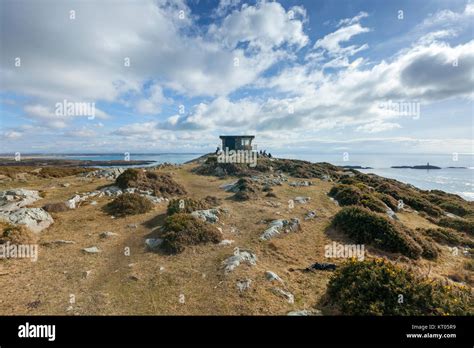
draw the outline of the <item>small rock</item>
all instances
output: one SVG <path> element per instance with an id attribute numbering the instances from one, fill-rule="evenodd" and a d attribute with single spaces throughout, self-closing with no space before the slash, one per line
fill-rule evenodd
<path id="1" fill-rule="evenodd" d="M 266 271 L 265 274 L 266 279 L 270 281 L 278 281 L 283 283 L 283 280 L 275 273 L 271 271 Z"/>
<path id="2" fill-rule="evenodd" d="M 238 181 L 234 181 L 234 182 L 221 185 L 219 188 L 223 189 L 223 190 L 228 192 L 232 192 L 233 189 L 235 189 L 235 187 Z"/>
<path id="3" fill-rule="evenodd" d="M 99 250 L 96 246 L 92 246 L 94 247 L 90 247 L 82 249 L 85 252 L 91 254 L 99 253 L 100 252 L 100 248 Z"/>
<path id="4" fill-rule="evenodd" d="M 106 232 L 102 232 L 99 236 L 102 238 L 107 238 L 115 236 L 119 235 L 118 234 L 113 232 L 107 231 Z"/>
<path id="5" fill-rule="evenodd" d="M 321 177 L 321 180 L 328 182 L 331 182 L 332 180 L 332 179 L 329 175 L 325 174 L 324 173 Z"/>
<path id="6" fill-rule="evenodd" d="M 287 303 L 293 304 L 294 302 L 294 295 L 289 292 L 279 288 L 273 288 L 272 291 L 277 295 L 284 298 L 289 302 Z"/>
<path id="7" fill-rule="evenodd" d="M 460 217 L 454 214 L 449 212 L 445 212 L 445 214 L 447 217 L 454 218 L 458 218 Z"/>
<path id="8" fill-rule="evenodd" d="M 257 259 L 256 255 L 254 254 L 250 251 L 246 250 L 242 250 L 236 249 L 236 250 L 232 256 L 223 261 L 223 263 L 225 267 L 225 273 L 227 273 L 231 272 L 242 263 L 246 263 L 250 265 L 256 265 Z"/>
<path id="9" fill-rule="evenodd" d="M 98 204 L 97 201 L 93 201 L 89 204 L 91 205 L 95 205 L 94 206 Z"/>
<path id="10" fill-rule="evenodd" d="M 70 186 L 70 183 L 65 183 L 61 184 L 61 186 L 66 188 Z"/>
<path id="11" fill-rule="evenodd" d="M 249 289 L 251 285 L 252 281 L 251 279 L 244 279 L 242 280 L 238 280 L 236 284 L 237 287 L 240 292 L 242 292 Z"/>
<path id="12" fill-rule="evenodd" d="M 280 202 L 266 201 L 266 203 L 268 206 L 276 208 L 276 207 L 280 207 L 281 205 L 281 203 Z"/>
<path id="13" fill-rule="evenodd" d="M 134 229 L 138 228 L 138 225 L 136 224 L 128 224 L 127 227 L 130 228 L 134 228 Z"/>
<path id="14" fill-rule="evenodd" d="M 164 201 L 164 198 L 162 197 L 158 197 L 151 195 L 145 194 L 147 195 L 141 195 L 151 201 L 152 203 L 156 204 L 160 203 Z"/>
<path id="15" fill-rule="evenodd" d="M 309 202 L 311 198 L 309 197 L 308 197 L 299 196 L 294 198 L 294 202 L 301 204 L 305 204 Z"/>
<path id="16" fill-rule="evenodd" d="M 91 273 L 92 271 L 90 270 L 86 270 L 88 271 L 83 272 L 82 277 L 83 279 L 87 279 Z"/>
<path id="17" fill-rule="evenodd" d="M 83 200 L 79 195 L 75 195 L 74 197 L 65 202 L 66 206 L 70 209 L 75 209 L 77 205 L 77 203 L 81 202 Z"/>
<path id="18" fill-rule="evenodd" d="M 293 181 L 295 182 L 290 182 L 289 185 L 293 187 L 311 186 L 313 184 L 309 181 Z"/>
<path id="19" fill-rule="evenodd" d="M 149 238 L 145 240 L 145 244 L 149 249 L 153 251 L 159 248 L 163 241 L 163 239 L 157 238 Z"/>
<path id="20" fill-rule="evenodd" d="M 222 246 L 226 246 L 230 245 L 234 243 L 234 240 L 231 240 L 225 239 L 221 241 L 218 245 Z"/>
<path id="21" fill-rule="evenodd" d="M 107 196 L 118 196 L 122 194 L 123 194 L 123 192 L 119 187 L 112 185 L 113 186 L 108 186 L 101 189 L 100 191 L 106 195 Z"/>
<path id="22" fill-rule="evenodd" d="M 287 313 L 287 316 L 318 316 L 322 315 L 322 314 L 320 310 L 305 310 L 307 309 L 303 310 L 291 311 Z"/>
<path id="23" fill-rule="evenodd" d="M 398 220 L 398 216 L 396 214 L 392 209 L 387 206 L 386 207 L 386 212 L 387 216 L 391 219 Z"/>
<path id="24" fill-rule="evenodd" d="M 311 211 L 309 212 L 305 215 L 304 220 L 310 220 L 315 218 L 316 217 L 316 213 L 315 211 Z"/>

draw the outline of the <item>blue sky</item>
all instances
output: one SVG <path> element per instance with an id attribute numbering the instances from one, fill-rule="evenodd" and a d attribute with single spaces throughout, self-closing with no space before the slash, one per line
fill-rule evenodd
<path id="1" fill-rule="evenodd" d="M 356 1 L 352 0 L 320 1 L 157 0 L 119 1 L 5 1 L 1 1 L 0 99 L 1 152 L 204 152 L 216 149 L 219 134 L 255 134 L 258 145 L 275 153 L 283 152 L 426 153 L 473 153 L 474 3 L 468 0 Z M 95 117 L 58 114 L 57 105 L 65 100 L 74 103 L 95 103 Z"/>

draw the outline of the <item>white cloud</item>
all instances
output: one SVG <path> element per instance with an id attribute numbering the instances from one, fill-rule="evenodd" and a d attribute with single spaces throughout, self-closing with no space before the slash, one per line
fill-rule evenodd
<path id="1" fill-rule="evenodd" d="M 354 59 L 354 55 L 370 54 L 367 43 L 350 43 L 355 38 L 363 38 L 362 34 L 383 29 L 366 27 L 360 23 L 369 15 L 363 11 L 353 17 L 340 20 L 334 31 L 321 38 L 310 48 L 305 26 L 308 20 L 306 11 L 301 5 L 286 9 L 277 2 L 258 1 L 256 5 L 242 5 L 236 0 L 222 0 L 216 8 L 219 16 L 211 27 L 199 26 L 185 1 L 141 0 L 119 5 L 114 1 L 104 0 L 91 7 L 84 2 L 7 2 L 2 6 L 1 59 L 0 74 L 2 90 L 25 97 L 15 99 L 16 107 L 23 107 L 25 117 L 33 121 L 31 127 L 2 133 L 13 142 L 31 138 L 33 146 L 44 146 L 44 140 L 67 135 L 64 144 L 81 144 L 81 137 L 88 138 L 83 146 L 113 149 L 124 146 L 172 148 L 182 144 L 198 147 L 214 141 L 217 132 L 254 132 L 270 143 L 292 143 L 317 139 L 323 132 L 331 129 L 329 143 L 351 131 L 373 134 L 386 131 L 397 132 L 402 123 L 396 113 L 385 113 L 377 107 L 381 101 L 394 100 L 418 101 L 424 105 L 453 98 L 473 99 L 474 41 L 466 41 L 462 31 L 473 17 L 474 6 L 469 2 L 462 12 L 440 11 L 420 24 L 419 35 L 395 55 L 378 62 L 365 57 Z M 107 121 L 103 127 L 92 123 L 93 130 L 75 125 L 74 118 L 56 117 L 53 105 L 63 100 L 104 103 L 111 116 L 96 107 L 96 117 Z M 193 102 L 189 114 L 155 117 L 153 122 L 137 122 L 134 115 L 159 115 L 165 104 L 174 102 L 171 97 L 180 103 Z M 128 126 L 116 121 L 115 110 L 130 117 Z M 76 8 L 76 18 L 73 22 L 67 17 L 71 8 Z M 16 69 L 12 63 L 17 56 L 22 58 L 22 66 Z M 433 140 L 419 143 L 429 146 L 437 143 Z M 457 36 L 455 45 L 444 42 Z M 130 67 L 124 66 L 124 58 L 130 58 Z M 275 66 L 279 72 L 264 73 Z M 460 147 L 467 143 L 461 138 Z"/>
<path id="2" fill-rule="evenodd" d="M 324 38 L 320 39 L 315 43 L 314 48 L 321 48 L 327 51 L 329 55 L 333 55 L 331 56 L 342 54 L 352 55 L 364 49 L 368 48 L 368 45 L 364 44 L 364 45 L 358 47 L 353 45 L 352 46 L 342 47 L 340 44 L 349 41 L 353 37 L 360 34 L 365 33 L 370 31 L 370 29 L 363 27 L 358 23 L 348 26 L 342 27 L 334 32 L 327 35 Z"/>
<path id="3" fill-rule="evenodd" d="M 214 15 L 217 16 L 222 16 L 226 14 L 231 10 L 235 8 L 239 5 L 241 1 L 239 0 L 220 0 L 218 5 L 216 9 L 214 11 Z"/>
<path id="4" fill-rule="evenodd" d="M 68 137 L 87 138 L 91 138 L 97 136 L 97 134 L 94 130 L 86 128 L 87 127 L 81 127 L 83 128 L 73 130 L 66 133 L 67 138 Z"/>
<path id="5" fill-rule="evenodd" d="M 38 104 L 34 105 L 26 105 L 24 108 L 27 117 L 31 118 L 35 120 L 43 126 L 48 126 L 52 128 L 64 128 L 67 126 L 66 122 L 66 116 L 57 116 L 55 113 L 54 108 L 45 106 Z"/>
<path id="6" fill-rule="evenodd" d="M 449 26 L 454 26 L 458 28 L 461 26 L 472 24 L 472 20 L 474 16 L 474 2 L 469 1 L 462 12 L 456 12 L 449 10 L 443 10 L 439 11 L 425 19 L 419 26 L 419 27 L 428 29 L 433 27 L 440 26 L 448 27 Z"/>
<path id="7" fill-rule="evenodd" d="M 351 18 L 347 18 L 340 20 L 337 26 L 344 26 L 351 25 L 357 23 L 362 19 L 368 17 L 368 13 L 363 11 L 362 10 L 359 14 L 354 17 Z"/>
<path id="8" fill-rule="evenodd" d="M 240 43 L 247 43 L 251 49 L 268 50 L 279 47 L 286 44 L 300 48 L 305 46 L 309 40 L 303 30 L 303 22 L 298 19 L 292 18 L 278 2 L 270 2 L 260 1 L 255 6 L 243 5 L 240 11 L 234 11 L 224 19 L 221 25 L 210 25 L 209 33 L 223 43 L 227 47 L 233 49 Z M 295 14 L 306 15 L 298 6 L 292 9 L 293 16 Z"/>
<path id="9" fill-rule="evenodd" d="M 127 102 L 124 98 L 132 95 L 138 111 L 146 114 L 158 112 L 164 99 L 158 91 L 147 98 L 146 82 L 160 76 L 160 86 L 188 96 L 215 96 L 226 95 L 252 82 L 274 63 L 289 56 L 284 50 L 257 53 L 234 47 L 240 40 L 249 40 L 252 47 L 271 49 L 286 44 L 298 47 L 304 46 L 308 39 L 303 30 L 303 22 L 298 19 L 290 20 L 284 8 L 278 3 L 260 3 L 255 6 L 244 6 L 230 14 L 217 26 L 213 26 L 209 33 L 199 31 L 187 6 L 182 1 L 152 0 L 141 0 L 117 5 L 116 1 L 105 0 L 91 6 L 84 1 L 39 3 L 33 2 L 7 2 L 2 7 L 1 19 L 4 24 L 0 39 L 2 43 L 0 76 L 3 90 L 18 93 L 36 98 L 39 103 L 44 105 L 66 99 L 70 100 L 96 102 Z M 227 48 L 217 37 L 224 34 L 235 45 Z M 69 19 L 69 12 L 72 7 L 76 12 L 76 20 Z M 21 67 L 14 67 L 14 57 L 21 57 Z M 184 18 L 180 19 L 180 11 L 184 11 Z"/>
<path id="10" fill-rule="evenodd" d="M 15 131 L 7 131 L 3 133 L 2 136 L 7 139 L 16 139 L 22 137 L 23 134 L 21 132 Z"/>
<path id="11" fill-rule="evenodd" d="M 112 134 L 116 135 L 127 136 L 139 135 L 148 134 L 154 130 L 157 124 L 156 120 L 151 122 L 129 124 L 125 126 L 123 126 L 113 132 Z"/>
<path id="12" fill-rule="evenodd" d="M 363 125 L 356 128 L 356 132 L 357 131 L 368 133 L 375 133 L 396 129 L 401 128 L 400 124 L 395 123 L 385 122 L 374 122 L 372 123 L 368 123 Z"/>
<path id="13" fill-rule="evenodd" d="M 442 30 L 437 30 L 439 31 L 430 32 L 424 35 L 418 40 L 417 44 L 422 45 L 428 45 L 441 40 L 442 39 L 452 38 L 456 36 L 457 34 L 456 30 L 452 29 L 446 29 Z"/>
<path id="14" fill-rule="evenodd" d="M 197 105 L 190 115 L 181 118 L 172 125 L 168 124 L 166 129 L 205 129 L 209 130 L 234 128 L 239 130 L 254 129 L 261 132 L 275 130 L 281 132 L 302 131 L 306 129 L 319 130 L 354 126 L 357 130 L 371 133 L 397 129 L 399 125 L 389 120 L 407 116 L 400 113 L 388 112 L 379 107 L 381 102 L 394 101 L 403 101 L 425 105 L 455 97 L 469 98 L 472 93 L 474 62 L 474 41 L 452 47 L 443 43 L 434 43 L 427 46 L 417 46 L 401 52 L 394 57 L 390 63 L 384 61 L 369 68 L 365 67 L 362 59 L 353 62 L 351 66 L 334 74 L 327 74 L 309 66 L 296 66 L 285 69 L 273 77 L 262 79 L 255 86 L 270 88 L 287 95 L 280 98 L 249 98 L 231 101 L 226 98 L 218 98 L 208 104 L 204 103 Z M 454 58 L 458 59 L 458 66 L 453 65 Z"/>
<path id="15" fill-rule="evenodd" d="M 170 101 L 164 96 L 161 86 L 155 84 L 150 87 L 149 96 L 148 98 L 143 98 L 138 101 L 136 107 L 137 111 L 142 114 L 157 114 L 161 112 L 161 108 L 163 104 Z"/>

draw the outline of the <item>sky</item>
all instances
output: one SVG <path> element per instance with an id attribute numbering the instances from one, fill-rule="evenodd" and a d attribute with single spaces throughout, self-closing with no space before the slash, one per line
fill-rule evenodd
<path id="1" fill-rule="evenodd" d="M 0 153 L 115 153 L 204 152 L 213 151 L 219 143 L 218 135 L 253 134 L 258 148 L 278 153 L 290 152 L 415 153 L 473 153 L 474 19 L 474 0 L 399 0 L 395 1 L 359 0 L 242 1 L 236 0 L 146 0 L 122 1 L 0 0 Z M 76 109 L 68 113 L 61 106 L 82 103 L 93 106 L 93 113 L 85 115 Z"/>

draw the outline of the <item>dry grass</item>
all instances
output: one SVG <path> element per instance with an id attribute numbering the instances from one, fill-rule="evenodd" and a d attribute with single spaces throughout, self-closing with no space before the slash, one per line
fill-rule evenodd
<path id="1" fill-rule="evenodd" d="M 167 203 L 156 204 L 151 212 L 114 220 L 102 211 L 111 198 L 99 198 L 96 206 L 86 204 L 76 209 L 55 214 L 55 223 L 40 234 L 39 261 L 19 260 L 0 260 L 0 278 L 6 286 L 0 287 L 0 314 L 45 315 L 76 314 L 109 315 L 113 314 L 174 315 L 280 315 L 292 310 L 311 309 L 325 293 L 330 272 L 301 272 L 297 270 L 318 262 L 325 262 L 324 247 L 340 237 L 326 231 L 332 217 L 340 209 L 326 196 L 333 184 L 315 179 L 313 186 L 296 188 L 286 185 L 273 187 L 277 198 L 266 198 L 262 192 L 256 200 L 240 202 L 230 199 L 232 193 L 225 192 L 218 186 L 236 179 L 222 179 L 197 175 L 190 172 L 192 164 L 179 169 L 166 169 L 161 172 L 167 173 L 188 192 L 188 197 L 198 200 L 210 195 L 221 200 L 221 208 L 228 209 L 230 213 L 222 215 L 217 226 L 223 230 L 223 238 L 236 241 L 230 247 L 211 244 L 187 247 L 180 255 L 169 255 L 147 251 L 144 244 L 144 239 L 159 236 L 158 228 L 164 224 Z M 0 188 L 23 187 L 44 191 L 45 198 L 37 202 L 35 206 L 64 201 L 78 192 L 88 192 L 108 183 L 105 179 L 57 178 L 35 178 L 25 183 L 16 181 L 0 184 Z M 423 271 L 428 269 L 433 277 L 446 277 L 465 262 L 466 258 L 452 255 L 445 246 L 437 262 L 421 260 L 416 263 Z M 258 238 L 268 225 L 259 223 L 262 219 L 293 218 L 301 219 L 302 231 L 283 235 L 262 243 Z M 226 276 L 220 263 L 233 254 L 235 247 L 252 250 L 258 257 L 257 266 L 242 265 Z M 286 282 L 281 286 L 295 295 L 295 304 L 290 304 L 270 291 L 275 285 L 266 280 L 264 274 L 268 269 L 276 273 Z M 433 226 L 419 215 L 402 214 L 402 222 L 410 222 L 412 228 Z M 311 196 L 309 204 L 297 204 L 291 210 L 287 202 L 297 196 Z M 240 293 L 236 287 L 237 279 L 252 279 L 251 289 Z M 98 255 L 86 255 L 80 249 L 96 245 L 101 251 Z M 72 240 L 75 244 L 53 245 L 43 243 L 61 239 Z M 306 221 L 302 218 L 310 209 L 317 212 L 317 219 Z M 98 236 L 105 231 L 112 231 L 119 235 L 105 239 Z M 270 200 L 281 204 L 275 207 L 266 203 Z M 59 185 L 66 182 L 72 185 L 66 188 Z M 40 301 L 38 306 L 28 305 L 35 301 Z M 129 228 L 128 224 L 136 224 L 138 228 Z M 377 251 L 369 250 L 370 255 L 377 255 Z M 91 271 L 88 277 L 84 277 L 85 271 Z M 70 304 L 72 294 L 76 303 Z M 330 260 L 338 264 L 343 260 Z"/>
<path id="2" fill-rule="evenodd" d="M 15 226 L 0 220 L 0 244 L 9 243 L 18 245 L 21 244 L 32 244 L 37 241 L 37 237 L 34 233 L 29 230 L 24 226 L 19 225 Z"/>

